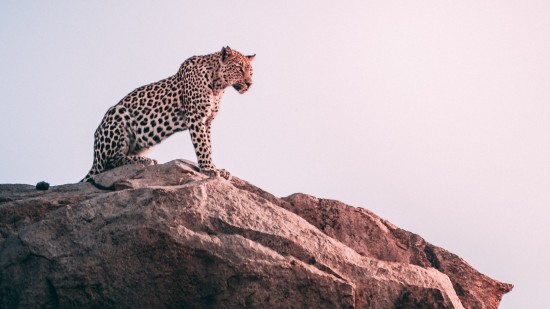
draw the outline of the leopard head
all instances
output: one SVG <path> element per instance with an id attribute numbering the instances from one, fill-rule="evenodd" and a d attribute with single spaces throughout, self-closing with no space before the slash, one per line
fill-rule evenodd
<path id="1" fill-rule="evenodd" d="M 220 76 L 226 86 L 231 86 L 240 93 L 242 94 L 248 90 L 252 84 L 252 68 L 251 63 L 256 55 L 245 56 L 238 52 L 228 47 L 223 47 L 221 51 L 220 62 Z"/>

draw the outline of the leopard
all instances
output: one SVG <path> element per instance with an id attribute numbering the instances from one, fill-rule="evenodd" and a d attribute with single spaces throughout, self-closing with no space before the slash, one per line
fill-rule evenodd
<path id="1" fill-rule="evenodd" d="M 209 177 L 221 177 L 229 180 L 232 176 L 227 170 L 217 168 L 212 159 L 211 134 L 212 123 L 218 113 L 221 99 L 226 89 L 231 86 L 240 94 L 247 92 L 252 85 L 253 72 L 251 63 L 256 55 L 245 55 L 225 45 L 220 51 L 205 55 L 192 56 L 183 62 L 175 75 L 137 88 L 128 94 L 115 105 L 108 109 L 94 134 L 94 154 L 92 168 L 80 182 L 93 182 L 93 176 L 123 165 L 136 164 L 143 166 L 155 165 L 158 161 L 144 156 L 150 148 L 158 144 L 175 133 L 188 130 L 197 159 L 199 171 Z"/>

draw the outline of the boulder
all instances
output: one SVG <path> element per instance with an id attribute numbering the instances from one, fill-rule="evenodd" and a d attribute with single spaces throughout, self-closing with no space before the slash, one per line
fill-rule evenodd
<path id="1" fill-rule="evenodd" d="M 50 187 L 49 191 L 38 191 L 30 185 L 0 185 L 0 308 L 42 307 L 47 308 L 110 308 L 115 307 L 170 308 L 497 308 L 502 295 L 512 289 L 511 285 L 498 282 L 478 272 L 456 255 L 428 243 L 419 236 L 400 229 L 366 210 L 301 194 L 278 198 L 240 179 L 209 178 L 199 173 L 192 162 L 178 160 L 147 167 L 128 165 L 94 176 L 94 183 L 81 183 Z"/>

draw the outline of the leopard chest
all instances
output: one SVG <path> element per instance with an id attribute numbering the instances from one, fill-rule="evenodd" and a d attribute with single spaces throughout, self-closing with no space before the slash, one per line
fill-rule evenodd
<path id="1" fill-rule="evenodd" d="M 204 118 L 206 123 L 211 123 L 214 119 L 218 113 L 220 104 L 221 96 L 212 96 L 210 102 L 206 104 L 206 111 L 205 116 Z"/>

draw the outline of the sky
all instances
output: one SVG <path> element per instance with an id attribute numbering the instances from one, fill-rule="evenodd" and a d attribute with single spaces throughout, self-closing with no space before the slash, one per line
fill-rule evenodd
<path id="1" fill-rule="evenodd" d="M 255 54 L 253 87 L 243 96 L 228 88 L 213 127 L 213 154 L 215 165 L 276 195 L 283 196 L 301 192 L 366 208 L 392 222 L 462 257 L 481 272 L 516 287 L 504 297 L 500 308 L 541 308 L 546 306 L 550 279 L 550 160 L 550 2 L 545 0 L 294 1 L 207 1 L 0 1 L 0 141 L 0 183 L 34 183 L 44 180 L 56 185 L 79 181 L 91 167 L 93 155 L 93 135 L 106 110 L 135 88 L 173 75 L 187 57 L 215 52 L 227 45 L 245 54 Z M 197 161 L 187 132 L 179 133 L 157 146 L 148 155 L 162 163 L 180 158 Z"/>

